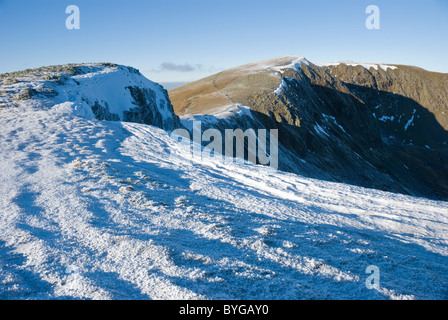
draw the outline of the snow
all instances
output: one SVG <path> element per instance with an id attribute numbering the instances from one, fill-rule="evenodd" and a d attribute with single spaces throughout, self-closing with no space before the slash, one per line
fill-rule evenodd
<path id="1" fill-rule="evenodd" d="M 253 63 L 243 66 L 245 72 L 254 72 L 258 71 L 267 70 L 275 71 L 281 73 L 286 69 L 291 68 L 300 68 L 302 63 L 309 65 L 309 61 L 302 56 L 294 55 L 288 55 L 290 56 L 285 56 L 272 59 L 265 60 Z"/>
<path id="2" fill-rule="evenodd" d="M 414 108 L 412 116 L 408 122 L 406 124 L 404 128 L 406 132 L 411 125 L 413 126 L 414 125 L 414 121 L 416 112 L 416 109 Z"/>
<path id="3" fill-rule="evenodd" d="M 278 88 L 274 90 L 274 93 L 278 95 L 279 95 L 283 92 L 286 85 L 285 79 L 283 77 L 282 80 Z"/>
<path id="4" fill-rule="evenodd" d="M 330 136 L 324 128 L 320 125 L 316 123 L 315 122 L 314 128 L 316 132 L 322 136 L 325 136 L 330 137 Z"/>
<path id="5" fill-rule="evenodd" d="M 309 62 L 305 57 L 301 56 L 289 56 L 290 58 L 290 63 L 284 65 L 278 66 L 270 66 L 265 69 L 270 70 L 274 70 L 280 73 L 283 73 L 285 69 L 301 69 L 301 64 L 304 63 L 305 65 L 309 65 Z"/>
<path id="6" fill-rule="evenodd" d="M 345 133 L 347 133 L 343 127 L 339 124 L 337 122 L 335 118 L 335 117 L 325 114 L 322 114 L 323 117 L 329 124 L 331 120 L 331 124 L 332 123 L 338 127 L 339 127 L 339 129 Z"/>
<path id="7" fill-rule="evenodd" d="M 84 118 L 93 120 L 95 117 L 93 113 L 91 108 L 83 103 L 79 104 L 72 102 L 65 102 L 58 104 L 54 105 L 51 109 L 55 112 L 60 113 L 64 113 L 76 115 Z"/>
<path id="8" fill-rule="evenodd" d="M 413 125 L 413 123 L 415 115 L 412 115 L 411 119 L 406 123 L 405 127 L 405 131 L 408 131 L 406 130 L 410 127 L 409 126 Z"/>
<path id="9" fill-rule="evenodd" d="M 153 90 L 155 94 L 159 112 L 164 123 L 169 122 L 172 118 L 172 114 L 168 109 L 166 105 L 167 99 L 164 95 L 163 88 L 159 85 L 147 79 L 136 70 L 125 66 L 109 67 L 93 64 L 83 64 L 79 66 L 84 72 L 73 76 L 66 76 L 61 83 L 53 84 L 43 80 L 37 76 L 33 76 L 25 77 L 21 82 L 6 87 L 9 93 L 20 92 L 20 90 L 28 87 L 36 89 L 46 87 L 53 88 L 58 94 L 57 96 L 47 99 L 36 97 L 32 99 L 34 101 L 20 101 L 19 105 L 23 107 L 32 107 L 40 109 L 48 107 L 54 108 L 60 112 L 72 113 L 91 119 L 95 119 L 90 107 L 97 102 L 103 106 L 107 106 L 110 112 L 117 115 L 123 121 L 123 112 L 128 111 L 136 107 L 132 102 L 134 100 L 129 90 L 125 89 L 131 86 Z"/>
<path id="10" fill-rule="evenodd" d="M 0 176 L 0 298 L 9 299 L 446 299 L 448 278 L 448 203 L 429 200 L 306 178 L 260 166 L 237 163 L 227 164 L 211 159 L 191 159 L 189 147 L 172 140 L 165 131 L 148 125 L 91 120 L 61 111 L 73 104 L 62 104 L 50 110 L 7 108 L 0 112 L 1 167 Z M 376 264 L 381 272 L 381 287 L 375 291 L 366 289 L 366 267 Z M 174 159 L 169 156 L 174 150 L 178 156 Z"/>
<path id="11" fill-rule="evenodd" d="M 390 121 L 394 121 L 395 120 L 395 116 L 383 116 L 377 120 L 384 122 Z"/>

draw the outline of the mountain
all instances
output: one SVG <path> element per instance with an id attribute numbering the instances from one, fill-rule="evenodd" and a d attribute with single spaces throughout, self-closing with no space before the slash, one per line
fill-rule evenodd
<path id="1" fill-rule="evenodd" d="M 357 63 L 351 62 L 317 65 L 300 56 L 287 56 L 237 67 L 168 91 L 175 111 L 187 124 L 195 119 L 202 121 L 202 129 L 216 128 L 222 131 L 232 128 L 251 129 L 279 129 L 279 169 L 315 178 L 342 182 L 372 188 L 437 199 L 448 199 L 448 75 L 427 71 L 413 66 Z"/>
<path id="2" fill-rule="evenodd" d="M 96 64 L 74 64 L 45 67 L 0 75 L 0 108 L 5 108 L 13 106 L 22 107 L 30 107 L 40 109 L 53 109 L 81 115 L 89 119 L 95 118 L 100 120 L 123 121 L 150 124 L 168 130 L 180 127 L 179 119 L 174 113 L 166 90 L 161 86 L 147 79 L 135 68 L 108 63 L 98 63 Z"/>
<path id="3" fill-rule="evenodd" d="M 316 147 L 306 153 L 321 156 L 340 149 L 341 160 L 361 147 L 355 124 L 371 125 L 361 110 L 352 109 L 351 126 L 346 108 L 360 108 L 363 104 L 350 95 L 312 85 L 311 69 L 328 70 L 323 75 L 315 74 L 315 80 L 349 66 L 317 67 L 306 60 L 286 58 L 281 61 L 258 64 L 228 73 L 228 82 L 218 78 L 203 92 L 207 101 L 222 101 L 222 110 L 217 103 L 212 115 L 186 115 L 181 121 L 174 113 L 165 90 L 145 78 L 132 68 L 111 64 L 83 64 L 47 67 L 0 75 L 1 107 L 0 114 L 0 299 L 177 299 L 275 300 L 290 299 L 446 299 L 448 278 L 448 203 L 312 178 L 230 158 L 192 157 L 191 143 L 173 139 L 173 129 L 192 128 L 191 117 L 204 120 L 204 127 L 257 126 L 268 128 L 273 125 L 290 134 L 289 140 L 282 140 L 282 164 L 317 170 L 318 158 L 312 165 L 299 157 L 302 144 Z M 249 90 L 260 93 L 244 103 L 254 105 L 249 109 L 231 101 L 245 97 Z M 420 125 L 418 120 L 425 115 L 419 108 L 414 114 L 414 122 L 406 121 L 409 132 Z M 263 117 L 261 112 L 267 98 L 277 102 L 277 108 Z M 313 130 L 308 141 L 293 141 L 305 126 Z M 390 116 L 386 105 L 374 109 L 377 118 Z M 315 110 L 299 108 L 299 102 L 314 103 Z M 387 97 L 380 93 L 375 98 L 385 103 Z M 311 116 L 317 117 L 314 125 L 306 124 Z M 363 92 L 350 87 L 359 99 Z M 437 145 L 421 150 L 433 153 Z M 334 77 L 335 81 L 346 87 L 348 83 Z M 359 171 L 361 164 L 353 162 L 353 168 Z M 381 175 L 372 167 L 372 175 Z M 402 101 L 391 95 L 391 101 Z M 298 148 L 290 150 L 294 142 Z M 322 175 L 330 168 L 322 168 Z"/>

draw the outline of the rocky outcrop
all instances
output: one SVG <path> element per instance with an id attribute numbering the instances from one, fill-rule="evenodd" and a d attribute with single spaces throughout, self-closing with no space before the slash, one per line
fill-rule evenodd
<path id="1" fill-rule="evenodd" d="M 204 114 L 216 117 L 215 121 L 208 121 L 203 129 L 214 127 L 224 130 L 229 127 L 279 129 L 279 168 L 312 177 L 419 196 L 448 200 L 448 75 L 430 72 L 414 67 L 398 65 L 394 66 L 341 63 L 318 66 L 300 57 L 290 56 L 231 69 L 193 83 L 171 90 L 170 96 L 177 114 L 198 119 Z M 250 108 L 250 114 L 233 112 L 230 117 L 221 118 L 220 113 L 240 105 Z"/>

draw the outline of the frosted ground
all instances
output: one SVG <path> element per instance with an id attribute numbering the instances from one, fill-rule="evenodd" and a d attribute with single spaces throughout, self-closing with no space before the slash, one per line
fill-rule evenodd
<path id="1" fill-rule="evenodd" d="M 341 184 L 309 179 L 259 166 L 246 164 L 224 164 L 220 161 L 194 159 L 191 166 L 188 148 L 171 139 L 165 131 L 148 125 L 90 120 L 64 112 L 64 107 L 47 110 L 8 108 L 0 112 L 0 209 L 0 299 L 444 299 L 448 298 L 448 203 L 432 201 Z M 380 289 L 371 291 L 366 288 L 366 267 L 376 265 L 380 270 Z M 170 152 L 177 152 L 177 160 L 170 159 Z"/>

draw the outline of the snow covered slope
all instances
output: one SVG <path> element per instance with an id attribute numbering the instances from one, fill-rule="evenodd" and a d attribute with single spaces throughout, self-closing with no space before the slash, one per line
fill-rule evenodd
<path id="1" fill-rule="evenodd" d="M 311 179 L 250 164 L 224 164 L 216 161 L 195 159 L 191 165 L 188 148 L 172 140 L 164 130 L 143 124 L 100 121 L 88 119 L 64 112 L 64 108 L 38 109 L 5 108 L 0 113 L 0 299 L 354 299 L 448 299 L 448 203 L 429 200 Z M 373 265 L 380 269 L 380 288 L 371 290 L 366 288 L 366 268 Z M 179 155 L 175 161 L 169 157 L 174 150 Z"/>
<path id="2" fill-rule="evenodd" d="M 45 67 L 0 75 L 0 107 L 19 106 L 23 108 L 53 109 L 69 113 L 73 113 L 91 119 L 96 118 L 101 120 L 124 121 L 150 124 L 169 130 L 179 127 L 179 121 L 174 112 L 166 91 L 162 86 L 147 79 L 135 68 L 107 63 L 97 63 L 95 64 L 73 64 Z"/>

